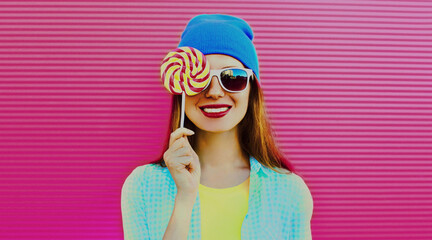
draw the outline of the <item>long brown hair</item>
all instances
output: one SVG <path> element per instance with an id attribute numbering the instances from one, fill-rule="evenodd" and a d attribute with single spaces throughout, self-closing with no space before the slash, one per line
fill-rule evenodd
<path id="1" fill-rule="evenodd" d="M 277 144 L 275 137 L 265 110 L 263 93 L 261 88 L 257 84 L 255 74 L 252 78 L 247 112 L 238 126 L 240 145 L 243 150 L 253 157 L 263 165 L 279 173 L 288 173 L 282 169 L 296 173 L 292 165 L 283 155 Z M 181 95 L 173 95 L 172 100 L 171 117 L 170 126 L 166 134 L 165 146 L 159 158 L 151 163 L 158 164 L 163 167 L 166 167 L 165 163 L 162 156 L 169 147 L 169 139 L 172 132 L 179 127 L 180 123 L 181 105 Z M 184 123 L 184 127 L 190 129 L 195 132 L 197 127 L 185 116 Z M 193 149 L 195 145 L 195 134 L 187 137 Z"/>

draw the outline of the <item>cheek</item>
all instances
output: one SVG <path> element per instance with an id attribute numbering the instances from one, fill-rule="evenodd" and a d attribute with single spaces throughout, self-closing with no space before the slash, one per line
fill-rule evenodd
<path id="1" fill-rule="evenodd" d="M 248 92 L 243 95 L 241 100 L 243 104 L 247 107 L 248 105 L 249 99 L 250 95 L 249 97 L 250 93 Z"/>
<path id="2" fill-rule="evenodd" d="M 237 107 L 242 110 L 246 110 L 248 106 L 248 95 L 246 94 L 247 95 L 240 96 L 237 98 L 236 99 Z"/>
<path id="3" fill-rule="evenodd" d="M 196 103 L 197 105 L 198 98 L 193 96 L 191 97 L 186 96 L 185 101 L 185 112 L 188 112 L 194 110 L 196 107 Z"/>

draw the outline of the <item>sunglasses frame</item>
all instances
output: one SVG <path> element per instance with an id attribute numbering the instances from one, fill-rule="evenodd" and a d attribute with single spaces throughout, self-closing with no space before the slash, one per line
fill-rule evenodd
<path id="1" fill-rule="evenodd" d="M 248 88 L 249 83 L 252 75 L 253 75 L 253 71 L 252 69 L 242 68 L 222 68 L 224 69 L 220 69 L 210 70 L 210 80 L 206 86 L 204 87 L 202 91 L 206 90 L 210 84 L 214 75 L 216 75 L 217 78 L 221 87 L 226 91 L 228 92 L 235 93 L 241 92 Z M 222 83 L 221 77 L 221 73 L 227 70 L 242 70 L 246 71 L 247 75 L 247 83 L 245 88 L 241 90 L 237 91 L 234 91 L 226 89 L 224 85 Z"/>

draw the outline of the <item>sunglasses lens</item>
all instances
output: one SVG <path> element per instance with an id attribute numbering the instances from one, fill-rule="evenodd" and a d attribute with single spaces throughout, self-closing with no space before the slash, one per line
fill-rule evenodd
<path id="1" fill-rule="evenodd" d="M 241 69 L 230 69 L 223 71 L 221 74 L 221 81 L 225 88 L 232 91 L 240 91 L 245 89 L 247 85 L 247 77 L 248 75 L 246 71 Z"/>

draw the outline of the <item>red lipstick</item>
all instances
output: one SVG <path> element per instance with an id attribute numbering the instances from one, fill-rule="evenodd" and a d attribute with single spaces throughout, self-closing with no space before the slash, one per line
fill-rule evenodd
<path id="1" fill-rule="evenodd" d="M 219 118 L 225 116 L 230 110 L 232 106 L 231 105 L 223 104 L 215 104 L 213 105 L 206 105 L 200 106 L 200 108 L 202 112 L 206 117 L 213 118 Z M 206 112 L 205 113 L 204 108 L 225 108 L 223 107 L 227 107 L 229 108 L 225 111 L 221 112 Z"/>

